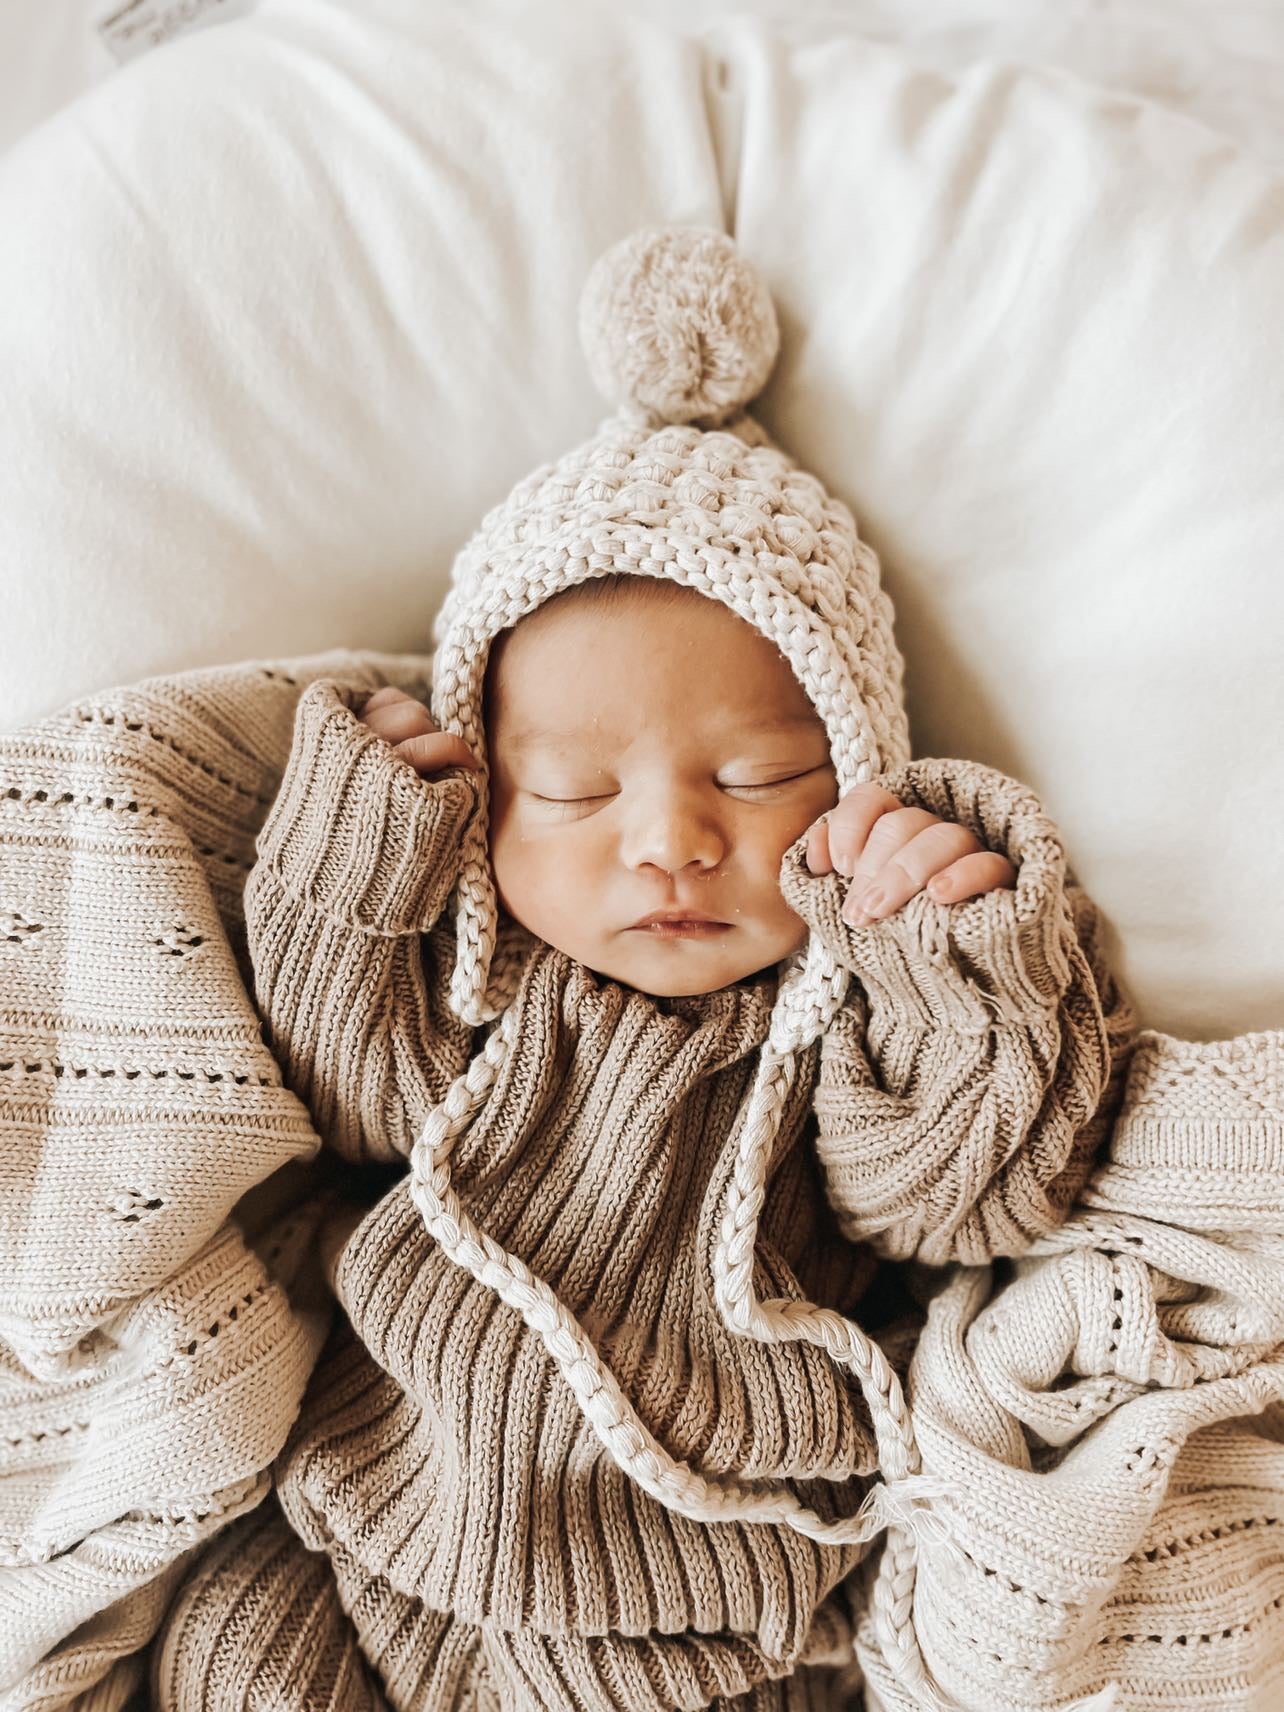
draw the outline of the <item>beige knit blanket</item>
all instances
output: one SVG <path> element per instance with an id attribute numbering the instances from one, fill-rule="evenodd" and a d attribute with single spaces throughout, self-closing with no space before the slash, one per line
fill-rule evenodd
<path id="1" fill-rule="evenodd" d="M 912 1586 L 877 1586 L 860 1646 L 873 1712 L 910 1712 L 922 1703 L 896 1683 L 906 1673 L 885 1615 L 910 1604 L 917 1648 L 937 1682 L 959 1705 L 987 1712 L 1032 1712 L 1105 1687 L 1104 1708 L 1239 1708 L 1277 1712 L 1284 1702 L 1284 1032 L 1273 1031 L 1207 1045 L 1149 1031 L 1139 1038 L 1111 1141 L 1069 1220 L 1009 1267 L 951 1268 L 934 1299 L 911 1367 L 911 1413 L 924 1470 L 955 1484 L 936 1509 L 947 1537 L 923 1542 Z"/>
<path id="2" fill-rule="evenodd" d="M 427 660 L 359 652 L 185 673 L 96 696 L 0 740 L 0 1222 L 0 1707 L 117 1711 L 145 1681 L 147 1646 L 197 1552 L 228 1522 L 262 1502 L 331 1318 L 314 1242 L 325 1207 L 304 1170 L 321 1140 L 265 1043 L 251 995 L 241 900 L 256 836 L 284 770 L 299 689 L 317 676 L 426 691 Z M 913 1565 L 871 1558 L 860 1650 L 871 1708 L 1033 1712 L 1102 1691 L 1116 1707 L 1277 1708 L 1284 1694 L 1284 1032 L 1203 1046 L 1143 1033 L 1109 1146 L 1068 1221 L 1017 1262 L 910 1271 L 931 1304 L 909 1377 L 912 1420 L 924 1471 L 943 1485 Z"/>

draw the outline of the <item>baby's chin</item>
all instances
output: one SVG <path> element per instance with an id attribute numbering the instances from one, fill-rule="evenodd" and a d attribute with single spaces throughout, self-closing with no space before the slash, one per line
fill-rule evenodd
<path id="1" fill-rule="evenodd" d="M 771 964 L 762 969 L 751 970 L 727 980 L 723 980 L 707 984 L 675 984 L 669 985 L 655 982 L 629 981 L 619 977 L 611 977 L 618 985 L 637 991 L 648 997 L 659 999 L 697 997 L 728 990 L 775 969 L 777 965 Z"/>
<path id="2" fill-rule="evenodd" d="M 571 946 L 556 947 L 598 976 L 657 998 L 691 997 L 719 991 L 774 969 L 791 948 L 774 957 L 758 948 L 756 952 L 744 947 L 737 956 L 730 946 L 694 942 L 672 941 L 658 945 L 644 944 L 605 956 Z"/>

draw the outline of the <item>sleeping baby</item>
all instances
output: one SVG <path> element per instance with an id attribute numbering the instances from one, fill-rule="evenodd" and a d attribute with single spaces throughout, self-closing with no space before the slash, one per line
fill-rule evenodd
<path id="1" fill-rule="evenodd" d="M 622 404 L 587 443 L 522 480 L 460 553 L 436 630 L 431 708 L 391 685 L 371 695 L 322 678 L 300 696 L 289 766 L 262 831 L 245 904 L 257 999 L 282 1066 L 331 1149 L 355 1168 L 390 1166 L 377 1197 L 335 1214 L 321 1248 L 340 1311 L 276 1470 L 276 1494 L 255 1546 L 195 1577 L 163 1638 L 160 1704 L 182 1708 L 555 1708 L 558 1712 L 839 1707 L 859 1704 L 852 1648 L 872 1546 L 908 1550 L 931 1490 L 918 1471 L 897 1359 L 872 1334 L 934 1266 L 1017 1255 L 1067 1214 L 1116 1105 L 1133 1022 L 1102 958 L 1097 911 L 1070 877 L 1058 832 L 1027 788 L 975 762 L 911 759 L 890 605 L 850 512 L 776 446 L 744 408 L 769 377 L 779 336 L 767 288 L 721 232 L 676 228 L 635 234 L 602 256 L 584 288 L 580 330 L 594 378 Z"/>

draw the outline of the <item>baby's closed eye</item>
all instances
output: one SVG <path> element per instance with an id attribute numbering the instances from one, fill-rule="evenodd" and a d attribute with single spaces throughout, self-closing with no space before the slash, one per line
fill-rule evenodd
<path id="1" fill-rule="evenodd" d="M 608 800 L 619 794 L 618 790 L 556 794 L 532 791 L 528 793 L 536 802 L 564 805 Z M 768 782 L 750 783 L 746 782 L 718 781 L 718 788 L 728 791 L 751 793 L 765 792 L 777 789 L 790 781 L 786 779 Z"/>

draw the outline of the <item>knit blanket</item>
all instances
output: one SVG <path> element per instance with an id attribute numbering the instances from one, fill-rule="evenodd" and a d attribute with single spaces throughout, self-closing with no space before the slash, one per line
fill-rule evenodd
<path id="1" fill-rule="evenodd" d="M 906 1686 L 929 1676 L 944 1703 L 991 1712 L 1030 1712 L 1101 1691 L 1101 1708 L 1278 1708 L 1284 1701 L 1284 1040 L 1279 1030 L 1200 1044 L 1147 1030 L 1137 1041 L 1112 1138 L 1067 1221 L 1014 1263 L 950 1269 L 933 1301 L 911 1365 L 909 1397 L 923 1469 L 947 1485 L 910 1573 L 897 1578 L 885 1553 L 858 1647 L 874 1712 L 912 1712 L 933 1699 Z"/>
<path id="2" fill-rule="evenodd" d="M 195 1560 L 228 1523 L 262 1503 L 334 1313 L 318 1249 L 338 1194 L 315 1168 L 323 1139 L 267 1046 L 253 1000 L 241 901 L 259 830 L 287 764 L 296 698 L 313 678 L 427 694 L 429 662 L 422 657 L 342 652 L 177 674 L 91 697 L 0 740 L 0 1117 L 7 1137 L 0 1186 L 0 1708 L 118 1710 L 144 1689 L 150 1642 Z M 896 1545 L 862 1564 L 852 1585 L 863 1612 L 858 1650 L 870 1708 L 1034 1712 L 1094 1696 L 1118 1708 L 1272 1708 L 1284 1690 L 1284 1031 L 1195 1044 L 1147 1030 L 1132 1051 L 1122 1109 L 1069 1219 L 1015 1261 L 905 1271 L 927 1310 L 907 1376 L 912 1427 L 933 1500 Z"/>

